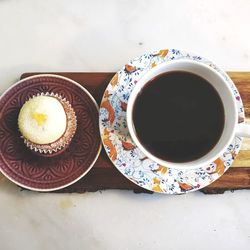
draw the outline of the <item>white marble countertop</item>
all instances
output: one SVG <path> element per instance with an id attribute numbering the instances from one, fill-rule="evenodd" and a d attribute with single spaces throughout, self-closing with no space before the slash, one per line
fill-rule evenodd
<path id="1" fill-rule="evenodd" d="M 17 80 L 21 73 L 29 71 L 116 71 L 130 59 L 149 50 L 169 47 L 183 49 L 197 53 L 209 58 L 226 70 L 250 70 L 250 32 L 248 26 L 250 22 L 250 0 L 239 0 L 203 1 L 187 0 L 171 2 L 162 0 L 148 1 L 112 0 L 108 1 L 88 0 L 84 1 L 50 0 L 37 1 L 29 0 L 0 0 L 0 93 Z M 105 249 L 109 250 L 130 249 L 228 249 L 250 249 L 250 191 L 227 192 L 223 195 L 205 195 L 199 192 L 178 196 L 137 194 L 127 191 L 109 191 L 81 194 L 46 194 L 23 191 L 0 175 L 0 249 Z"/>

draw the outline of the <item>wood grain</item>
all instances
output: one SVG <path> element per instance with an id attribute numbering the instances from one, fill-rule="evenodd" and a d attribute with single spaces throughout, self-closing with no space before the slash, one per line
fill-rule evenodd
<path id="1" fill-rule="evenodd" d="M 240 93 L 244 106 L 246 118 L 246 122 L 250 124 L 250 72 L 228 72 L 229 75 L 236 85 Z M 250 139 L 244 138 L 241 150 L 239 154 L 234 162 L 232 167 L 250 167 Z"/>
<path id="2" fill-rule="evenodd" d="M 83 178 L 76 183 L 64 189 L 57 191 L 58 192 L 69 192 L 67 193 L 76 192 L 80 193 L 87 192 L 93 192 L 106 189 L 123 189 L 132 190 L 137 193 L 143 192 L 148 193 L 153 193 L 139 187 L 128 180 L 114 167 L 103 150 L 102 150 L 101 154 L 92 170 Z M 250 189 L 250 139 L 244 139 L 241 151 L 234 162 L 233 166 L 220 178 L 212 184 L 201 190 L 203 192 L 207 194 L 222 193 L 227 190 Z M 99 104 L 100 104 L 103 92 L 111 79 L 115 73 L 109 72 L 89 73 L 73 72 L 75 73 L 67 72 L 52 73 L 68 77 L 76 81 L 85 87 L 92 94 Z M 242 98 L 245 108 L 246 120 L 250 122 L 250 72 L 228 72 L 228 73 L 238 88 Z M 39 73 L 26 73 L 21 76 L 21 79 Z"/>

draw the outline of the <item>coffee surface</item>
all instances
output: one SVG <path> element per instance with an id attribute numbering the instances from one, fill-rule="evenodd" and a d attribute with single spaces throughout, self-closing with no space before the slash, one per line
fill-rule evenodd
<path id="1" fill-rule="evenodd" d="M 151 153 L 161 159 L 172 162 L 187 162 L 198 159 L 208 153 L 216 144 L 220 138 L 224 127 L 224 109 L 223 104 L 219 95 L 212 85 L 208 81 L 197 75 L 192 73 L 181 71 L 173 71 L 159 75 L 147 83 L 142 89 L 138 95 L 133 108 L 133 120 L 137 136 L 142 145 Z"/>

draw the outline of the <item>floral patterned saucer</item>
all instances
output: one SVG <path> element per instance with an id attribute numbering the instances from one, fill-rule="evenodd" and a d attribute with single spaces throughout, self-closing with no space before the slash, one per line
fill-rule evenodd
<path id="1" fill-rule="evenodd" d="M 238 107 L 239 123 L 244 122 L 244 111 L 242 102 L 239 93 L 234 84 L 227 74 L 210 61 L 200 56 L 174 49 L 166 49 L 147 53 L 132 60 L 119 71 L 115 75 L 110 82 L 105 92 L 101 103 L 99 119 L 100 132 L 104 147 L 110 159 L 118 170 L 127 178 L 139 186 L 148 190 L 161 193 L 172 194 L 179 194 L 198 190 L 208 185 L 220 177 L 232 164 L 240 149 L 242 139 L 239 137 L 235 137 L 225 152 L 218 159 L 211 163 L 200 168 L 185 170 L 179 170 L 164 166 L 159 165 L 145 156 L 133 142 L 129 134 L 126 121 L 126 108 L 129 97 L 135 85 L 140 78 L 153 67 L 167 61 L 183 59 L 187 59 L 201 62 L 210 66 L 220 73 L 223 78 L 225 78 L 233 93 Z"/>

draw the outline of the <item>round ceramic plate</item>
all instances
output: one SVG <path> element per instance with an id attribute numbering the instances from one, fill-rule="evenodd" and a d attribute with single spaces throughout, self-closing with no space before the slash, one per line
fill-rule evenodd
<path id="1" fill-rule="evenodd" d="M 132 90 L 139 79 L 153 67 L 167 61 L 183 59 L 187 59 L 201 62 L 215 69 L 227 82 L 234 94 L 238 109 L 239 123 L 244 121 L 244 111 L 242 102 L 238 91 L 230 78 L 220 69 L 210 61 L 200 56 L 174 49 L 163 49 L 165 50 L 156 51 L 145 54 L 132 60 L 119 71 L 115 75 L 110 82 L 104 94 L 101 105 L 99 116 L 99 123 L 101 136 L 105 149 L 111 160 L 116 167 L 123 175 L 136 184 L 148 190 L 168 194 L 178 194 L 197 190 L 208 185 L 220 177 L 232 164 L 235 157 L 239 152 L 241 144 L 241 138 L 235 137 L 225 152 L 218 159 L 211 163 L 200 168 L 196 168 L 189 170 L 177 170 L 166 166 L 162 166 L 151 160 L 146 157 L 133 142 L 129 134 L 126 121 L 126 109 L 128 100 Z"/>
<path id="2" fill-rule="evenodd" d="M 28 189 L 39 191 L 50 191 L 60 189 L 74 183 L 86 174 L 94 164 L 100 152 L 101 146 L 101 141 L 99 137 L 98 118 L 98 107 L 94 99 L 87 90 L 77 83 L 67 78 L 55 75 L 36 75 L 20 81 L 7 90 L 0 98 L 0 170 L 5 176 L 18 185 Z M 22 140 L 18 131 L 17 120 L 20 108 L 29 98 L 41 92 L 50 92 L 57 93 L 66 98 L 71 104 L 77 116 L 77 130 L 68 148 L 60 155 L 50 158 L 37 156 L 27 149 Z"/>

